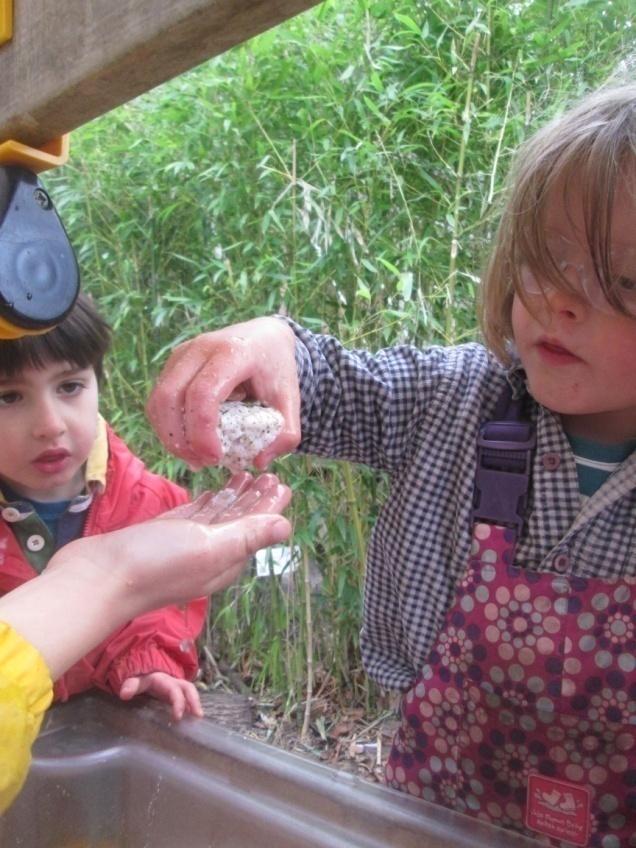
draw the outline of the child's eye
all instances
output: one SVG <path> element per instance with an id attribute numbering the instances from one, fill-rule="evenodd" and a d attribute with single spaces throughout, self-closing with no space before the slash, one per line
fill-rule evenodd
<path id="1" fill-rule="evenodd" d="M 632 279 L 624 277 L 620 277 L 617 282 L 617 286 L 622 295 L 623 294 L 630 296 L 636 295 L 636 279 Z"/>
<path id="2" fill-rule="evenodd" d="M 0 392 L 0 406 L 9 406 L 14 404 L 19 401 L 21 396 L 18 392 L 14 391 L 9 391 L 5 392 Z"/>
<path id="3" fill-rule="evenodd" d="M 84 387 L 84 383 L 80 381 L 76 380 L 70 380 L 60 384 L 59 389 L 60 393 L 67 396 L 72 396 L 77 394 L 81 392 Z"/>

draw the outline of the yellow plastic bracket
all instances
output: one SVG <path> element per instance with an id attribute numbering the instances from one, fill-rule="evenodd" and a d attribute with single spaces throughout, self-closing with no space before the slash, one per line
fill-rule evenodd
<path id="1" fill-rule="evenodd" d="M 37 330 L 30 330 L 16 326 L 0 316 L 0 340 L 11 340 L 28 336 L 42 335 L 52 329 L 49 327 Z"/>
<path id="2" fill-rule="evenodd" d="M 49 142 L 39 148 L 35 148 L 10 139 L 0 144 L 0 165 L 15 165 L 25 167 L 36 173 L 62 165 L 69 161 L 70 135 L 66 134 Z"/>
<path id="3" fill-rule="evenodd" d="M 13 0 L 0 0 L 0 46 L 6 42 L 11 40 L 13 33 Z"/>

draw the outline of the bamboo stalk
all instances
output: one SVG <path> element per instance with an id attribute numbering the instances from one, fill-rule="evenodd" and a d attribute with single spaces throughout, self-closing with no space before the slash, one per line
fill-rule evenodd
<path id="1" fill-rule="evenodd" d="M 456 325 L 454 313 L 456 284 L 457 280 L 457 260 L 460 233 L 459 216 L 466 153 L 471 130 L 471 108 L 476 66 L 480 42 L 480 33 L 476 32 L 469 69 L 468 83 L 463 113 L 463 124 L 458 163 L 456 172 L 455 187 L 452 211 L 452 230 L 448 281 L 447 285 L 445 311 L 445 334 L 447 343 L 453 344 L 456 334 Z"/>
<path id="2" fill-rule="evenodd" d="M 306 647 L 306 686 L 305 705 L 301 737 L 304 742 L 308 736 L 310 723 L 314 681 L 313 646 L 313 626 L 309 561 L 307 548 L 303 545 L 302 557 L 304 584 Z"/>
<path id="3" fill-rule="evenodd" d="M 292 139 L 292 148 L 291 187 L 292 222 L 291 233 L 291 253 L 289 265 L 290 271 L 289 276 L 285 276 L 280 288 L 280 298 L 279 313 L 283 315 L 289 314 L 287 308 L 285 301 L 289 285 L 289 278 L 293 283 L 295 276 L 295 267 L 297 251 L 296 249 L 297 207 L 297 166 L 296 139 Z"/>
<path id="4" fill-rule="evenodd" d="M 380 134 L 376 134 L 376 139 L 384 155 L 387 167 L 390 172 L 402 202 L 407 216 L 411 238 L 415 246 L 417 257 L 419 263 L 420 253 L 415 225 L 408 202 L 402 187 L 401 181 L 396 172 L 391 159 Z"/>
<path id="5" fill-rule="evenodd" d="M 504 138 L 507 126 L 514 87 L 516 65 L 512 70 L 510 81 L 510 87 L 507 99 L 500 131 L 498 135 L 497 143 L 491 169 L 489 185 L 489 189 L 485 206 L 482 210 L 482 214 L 491 205 L 494 196 L 496 176 Z"/>
<path id="6" fill-rule="evenodd" d="M 362 585 L 365 571 L 366 553 L 365 539 L 360 514 L 357 503 L 352 470 L 350 463 L 344 463 L 342 467 L 342 472 L 344 477 L 348 503 L 351 511 L 351 516 L 354 527 L 354 533 L 359 564 L 359 579 L 360 585 Z"/>

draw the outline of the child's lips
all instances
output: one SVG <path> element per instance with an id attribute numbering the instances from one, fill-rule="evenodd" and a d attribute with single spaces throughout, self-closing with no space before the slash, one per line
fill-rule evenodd
<path id="1" fill-rule="evenodd" d="M 62 469 L 65 465 L 70 456 L 70 452 L 64 449 L 58 450 L 48 450 L 43 452 L 33 460 L 33 465 L 40 471 L 47 473 L 55 473 Z"/>
<path id="2" fill-rule="evenodd" d="M 582 362 L 581 358 L 562 345 L 559 341 L 549 338 L 540 338 L 535 346 L 543 359 L 553 364 L 570 364 L 578 362 Z"/>

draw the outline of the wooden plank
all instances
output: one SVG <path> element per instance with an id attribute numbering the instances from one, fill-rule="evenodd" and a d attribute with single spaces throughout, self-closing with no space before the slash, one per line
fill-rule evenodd
<path id="1" fill-rule="evenodd" d="M 14 139 L 35 147 L 61 135 L 245 40 L 316 4 L 319 0 L 65 0 L 59 4 L 40 0 L 15 0 L 13 40 L 0 48 L 0 78 L 2 82 L 2 96 L 0 100 L 0 141 Z"/>

